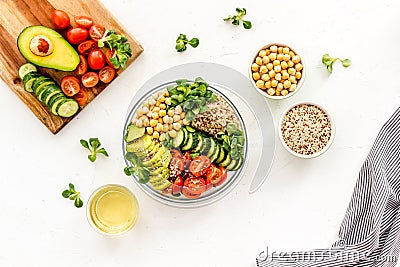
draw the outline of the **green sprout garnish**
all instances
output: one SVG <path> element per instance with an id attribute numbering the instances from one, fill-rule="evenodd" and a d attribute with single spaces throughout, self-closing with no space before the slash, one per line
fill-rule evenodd
<path id="1" fill-rule="evenodd" d="M 62 192 L 62 196 L 65 198 L 69 198 L 70 200 L 74 200 L 74 203 L 75 207 L 80 208 L 83 206 L 83 202 L 80 197 L 80 192 L 76 192 L 73 184 L 71 183 L 69 183 L 69 189 L 67 189 Z"/>
<path id="2" fill-rule="evenodd" d="M 188 44 L 194 48 L 196 48 L 199 44 L 199 39 L 197 38 L 193 38 L 190 40 L 189 41 L 185 34 L 180 34 L 176 40 L 176 44 L 175 48 L 177 52 L 182 52 L 186 50 L 187 49 L 186 45 Z"/>
<path id="3" fill-rule="evenodd" d="M 101 144 L 98 138 L 90 138 L 88 143 L 86 140 L 81 139 L 80 142 L 83 147 L 87 148 L 90 152 L 89 156 L 88 154 L 88 159 L 92 162 L 94 162 L 97 158 L 97 154 L 102 154 L 107 157 L 108 157 L 108 154 L 104 148 L 100 148 Z"/>
<path id="4" fill-rule="evenodd" d="M 322 63 L 326 66 L 329 73 L 332 73 L 333 69 L 333 65 L 337 60 L 341 61 L 343 67 L 347 68 L 348 67 L 352 64 L 351 63 L 350 59 L 343 59 L 343 60 L 339 58 L 334 58 L 330 57 L 330 55 L 326 53 L 326 54 L 323 55 L 322 59 Z"/>
<path id="5" fill-rule="evenodd" d="M 244 8 L 236 8 L 237 15 L 231 15 L 226 18 L 222 19 L 225 21 L 229 21 L 232 20 L 232 24 L 235 25 L 239 25 L 240 23 L 240 21 L 242 21 L 243 27 L 246 29 L 251 29 L 252 27 L 252 23 L 249 21 L 248 21 L 243 20 L 243 18 L 246 14 L 246 9 Z"/>

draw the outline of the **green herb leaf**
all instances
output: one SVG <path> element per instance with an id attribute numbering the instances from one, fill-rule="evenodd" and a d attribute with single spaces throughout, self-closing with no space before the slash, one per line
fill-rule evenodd
<path id="1" fill-rule="evenodd" d="M 95 154 L 90 154 L 92 155 L 88 155 L 88 159 L 92 162 L 96 161 L 97 157 Z"/>
<path id="2" fill-rule="evenodd" d="M 102 154 L 107 157 L 109 156 L 104 148 L 100 148 L 101 144 L 101 143 L 98 138 L 90 138 L 88 142 L 82 139 L 80 141 L 81 144 L 89 150 L 90 154 L 88 155 L 88 159 L 92 162 L 94 162 L 97 158 L 97 154 Z"/>
<path id="3" fill-rule="evenodd" d="M 87 141 L 82 139 L 81 138 L 80 142 L 82 146 L 88 149 L 89 149 L 89 145 Z"/>
<path id="4" fill-rule="evenodd" d="M 62 192 L 62 196 L 71 200 L 74 200 L 75 205 L 78 209 L 79 208 L 83 206 L 83 203 L 81 199 L 80 198 L 80 192 L 76 192 L 75 189 L 74 185 L 71 183 L 69 183 L 69 189 L 67 189 Z"/>
<path id="5" fill-rule="evenodd" d="M 90 146 L 94 149 L 92 150 L 96 150 L 99 146 L 100 147 L 101 144 L 98 138 L 90 138 L 89 141 Z"/>
<path id="6" fill-rule="evenodd" d="M 251 29 L 252 27 L 252 23 L 249 21 L 243 21 L 243 25 L 245 29 Z"/>
<path id="7" fill-rule="evenodd" d="M 345 59 L 340 62 L 342 62 L 342 66 L 347 68 L 348 67 L 351 65 L 351 61 L 349 59 Z"/>
<path id="8" fill-rule="evenodd" d="M 196 114 L 190 110 L 188 111 L 187 112 L 185 116 L 186 120 L 190 122 L 194 120 L 196 116 Z"/>
<path id="9" fill-rule="evenodd" d="M 79 196 L 75 199 L 74 203 L 75 207 L 80 208 L 83 206 L 83 202 L 80 198 Z"/>
<path id="10" fill-rule="evenodd" d="M 106 150 L 104 149 L 106 148 L 99 148 L 101 149 L 97 150 L 97 154 L 98 153 L 102 154 L 107 157 L 109 156 Z"/>
<path id="11" fill-rule="evenodd" d="M 333 58 L 328 55 L 330 54 L 324 54 L 321 61 L 326 66 L 329 73 L 332 73 L 333 69 L 333 64 L 338 60 L 340 60 L 342 64 L 342 66 L 347 68 L 348 67 L 351 65 L 351 61 L 349 59 L 345 59 L 343 60 L 339 58 Z"/>
<path id="12" fill-rule="evenodd" d="M 194 48 L 196 48 L 199 44 L 199 39 L 197 38 L 192 38 L 188 43 Z"/>
<path id="13" fill-rule="evenodd" d="M 180 34 L 176 40 L 175 48 L 177 52 L 181 52 L 186 51 L 187 47 L 185 46 L 188 44 L 195 48 L 199 45 L 199 39 L 197 38 L 193 38 L 189 41 L 185 34 Z"/>
<path id="14" fill-rule="evenodd" d="M 73 184 L 71 183 L 69 183 L 69 191 L 72 191 L 70 192 L 75 193 L 76 192 Z"/>
<path id="15" fill-rule="evenodd" d="M 232 21 L 231 23 L 234 25 L 239 25 L 241 21 L 242 22 L 245 29 L 251 29 L 252 27 L 252 23 L 249 21 L 247 21 L 243 20 L 243 18 L 246 14 L 247 12 L 245 8 L 236 8 L 236 15 L 231 15 L 222 20 L 227 21 Z"/>
<path id="16" fill-rule="evenodd" d="M 327 66 L 327 68 L 330 74 L 331 72 L 332 74 L 333 69 L 332 68 L 332 64 L 331 64 Z"/>
<path id="17" fill-rule="evenodd" d="M 71 193 L 68 189 L 66 191 L 65 189 L 62 193 L 62 196 L 65 198 L 70 198 L 68 197 L 72 194 Z"/>

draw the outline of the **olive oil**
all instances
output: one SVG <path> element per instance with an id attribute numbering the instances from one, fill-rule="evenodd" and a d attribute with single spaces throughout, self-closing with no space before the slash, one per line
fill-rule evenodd
<path id="1" fill-rule="evenodd" d="M 126 188 L 120 185 L 110 184 L 111 185 L 106 185 L 96 190 L 89 199 L 87 213 L 88 211 L 88 219 L 93 227 L 103 233 L 112 235 L 124 233 L 125 232 L 132 228 L 136 221 L 139 209 L 137 201 L 134 195 Z"/>

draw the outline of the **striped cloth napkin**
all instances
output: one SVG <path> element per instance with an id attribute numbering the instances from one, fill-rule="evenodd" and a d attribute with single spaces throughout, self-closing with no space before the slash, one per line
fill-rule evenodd
<path id="1" fill-rule="evenodd" d="M 327 266 L 332 267 L 362 266 L 387 267 L 396 265 L 400 247 L 400 128 L 400 107 L 385 124 L 379 133 L 368 156 L 362 167 L 349 205 L 339 231 L 339 239 L 333 244 L 332 248 L 305 252 L 299 252 L 281 253 L 277 256 L 261 253 L 257 260 L 257 266 L 262 267 L 294 266 L 309 267 Z"/>

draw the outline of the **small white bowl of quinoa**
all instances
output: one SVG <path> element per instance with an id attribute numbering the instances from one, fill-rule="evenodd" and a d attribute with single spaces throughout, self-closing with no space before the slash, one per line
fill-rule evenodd
<path id="1" fill-rule="evenodd" d="M 319 156 L 324 153 L 329 149 L 333 142 L 335 134 L 335 126 L 332 118 L 325 108 L 318 104 L 311 102 L 302 102 L 291 105 L 283 114 L 279 122 L 279 137 L 282 144 L 288 152 L 297 157 L 308 159 Z"/>

